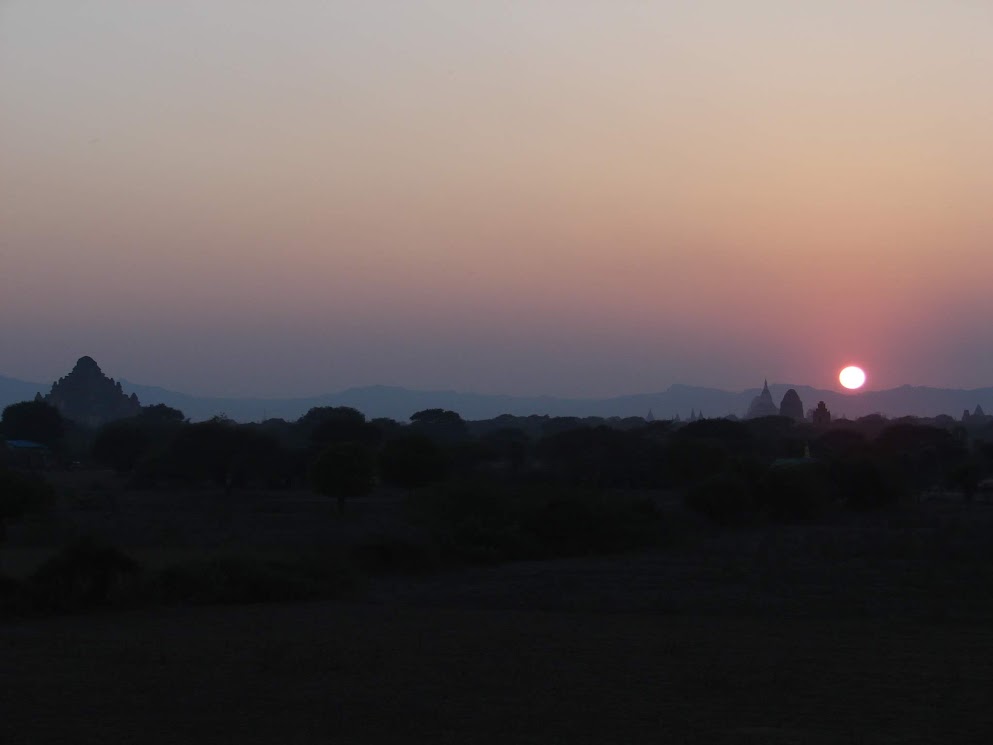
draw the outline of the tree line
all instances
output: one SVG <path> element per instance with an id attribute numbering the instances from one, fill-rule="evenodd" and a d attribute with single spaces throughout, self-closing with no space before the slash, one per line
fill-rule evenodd
<path id="1" fill-rule="evenodd" d="M 834 503 L 860 510 L 883 506 L 931 488 L 955 489 L 970 499 L 993 470 L 993 425 L 968 428 L 909 418 L 889 420 L 877 415 L 821 426 L 776 416 L 748 420 L 708 419 L 689 422 L 509 415 L 469 423 L 450 410 L 428 409 L 414 413 L 407 424 L 384 418 L 370 420 L 350 407 L 315 407 L 293 423 L 276 419 L 239 425 L 223 416 L 191 424 L 179 410 L 161 404 L 143 407 L 138 415 L 88 431 L 65 419 L 46 402 L 32 401 L 6 407 L 0 425 L 5 438 L 33 440 L 47 445 L 65 463 L 88 463 L 125 473 L 137 488 L 310 489 L 337 500 L 342 509 L 347 499 L 365 495 L 380 485 L 412 490 L 439 482 L 468 480 L 609 490 L 680 490 L 689 506 L 719 522 L 739 522 L 763 515 L 777 519 L 802 519 Z"/>

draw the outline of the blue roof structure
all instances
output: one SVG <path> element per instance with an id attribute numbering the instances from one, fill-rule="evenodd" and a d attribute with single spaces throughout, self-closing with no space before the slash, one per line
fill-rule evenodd
<path id="1" fill-rule="evenodd" d="M 48 450 L 47 446 L 37 442 L 25 440 L 5 440 L 6 444 L 10 447 L 16 449 Z"/>

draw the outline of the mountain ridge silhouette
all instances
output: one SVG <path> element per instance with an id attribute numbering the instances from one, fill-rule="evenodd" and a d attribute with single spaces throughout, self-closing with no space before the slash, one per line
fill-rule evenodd
<path id="1" fill-rule="evenodd" d="M 351 387 L 335 393 L 285 398 L 196 396 L 160 387 L 120 380 L 126 393 L 136 393 L 143 405 L 164 404 L 180 409 L 192 420 L 202 420 L 223 414 L 237 421 L 260 421 L 266 418 L 296 419 L 315 406 L 353 406 L 370 418 L 388 417 L 404 422 L 414 412 L 429 408 L 442 408 L 456 411 L 465 419 L 487 419 L 503 414 L 526 415 L 624 417 L 645 415 L 651 409 L 657 419 L 688 418 L 691 410 L 708 417 L 743 416 L 752 398 L 762 389 L 756 386 L 739 392 L 677 383 L 661 391 L 594 398 L 559 397 L 550 395 L 516 396 L 505 394 L 484 394 L 451 390 L 422 390 L 385 385 Z M 834 418 L 853 418 L 879 412 L 891 417 L 910 416 L 933 417 L 944 413 L 959 419 L 964 409 L 973 410 L 977 404 L 993 412 L 993 387 L 960 389 L 902 385 L 897 388 L 850 393 L 820 389 L 800 384 L 770 383 L 770 391 L 778 405 L 786 391 L 793 387 L 801 397 L 805 413 L 823 399 Z M 0 407 L 34 398 L 35 392 L 45 394 L 52 385 L 0 376 Z"/>

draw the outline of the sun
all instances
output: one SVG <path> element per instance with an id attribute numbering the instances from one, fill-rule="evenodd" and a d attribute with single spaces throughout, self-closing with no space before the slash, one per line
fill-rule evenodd
<path id="1" fill-rule="evenodd" d="M 839 380 L 842 386 L 850 390 L 854 390 L 862 387 L 866 380 L 866 374 L 860 367 L 854 366 L 847 366 L 839 373 Z"/>

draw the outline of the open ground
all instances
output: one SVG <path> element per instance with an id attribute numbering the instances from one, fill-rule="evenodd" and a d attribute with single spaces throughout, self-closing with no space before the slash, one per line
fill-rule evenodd
<path id="1" fill-rule="evenodd" d="M 696 521 L 658 495 L 670 529 L 662 546 L 627 554 L 371 575 L 342 599 L 295 604 L 151 608 L 50 617 L 8 618 L 0 622 L 0 673 L 5 742 L 182 742 L 295 743 L 328 742 L 632 743 L 636 742 L 779 743 L 979 742 L 993 732 L 985 688 L 993 675 L 993 548 L 989 540 L 993 507 L 934 502 L 872 515 L 837 515 L 811 524 L 718 530 Z M 403 499 L 388 494 L 353 503 L 342 518 L 323 500 L 256 495 L 112 493 L 81 488 L 50 517 L 17 525 L 3 554 L 5 572 L 27 572 L 73 531 L 104 535 L 144 562 L 162 562 L 180 555 L 290 552 L 311 545 L 355 542 L 409 531 Z"/>

